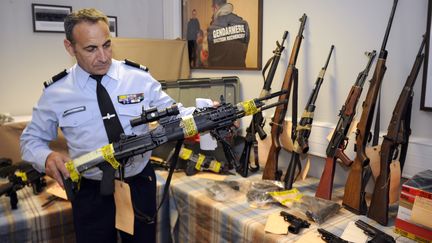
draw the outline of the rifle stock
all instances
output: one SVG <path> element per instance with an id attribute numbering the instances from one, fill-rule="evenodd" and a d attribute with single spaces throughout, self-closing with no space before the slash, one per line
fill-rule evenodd
<path id="1" fill-rule="evenodd" d="M 278 169 L 278 156 L 281 149 L 281 145 L 280 147 L 279 141 L 273 141 L 272 139 L 272 146 L 270 147 L 265 168 L 263 172 L 263 174 L 262 178 L 264 179 L 275 180 L 280 180 L 282 175 L 282 171 Z M 279 145 L 279 146 L 274 145 L 274 143 L 278 143 Z"/>
<path id="2" fill-rule="evenodd" d="M 406 130 L 408 115 L 411 108 L 413 93 L 413 88 L 423 61 L 424 57 L 422 53 L 425 43 L 425 37 L 423 37 L 422 43 L 411 71 L 402 90 L 393 112 L 393 114 L 388 129 L 387 135 L 385 136 L 381 146 L 380 157 L 380 173 L 376 181 L 368 214 L 368 217 L 373 219 L 383 225 L 388 225 L 388 216 L 390 169 L 389 167 L 391 162 L 395 156 L 395 153 L 398 149 L 399 145 L 403 144 L 407 144 L 410 132 Z"/>
<path id="3" fill-rule="evenodd" d="M 367 181 L 363 180 L 363 168 L 366 168 L 369 164 L 369 159 L 366 155 L 365 150 L 368 140 L 373 119 L 376 102 L 380 88 L 386 69 L 387 50 L 385 49 L 390 31 L 398 0 L 394 0 L 394 1 L 386 31 L 384 37 L 379 56 L 372 79 L 371 80 L 368 92 L 362 106 L 363 108 L 360 120 L 357 126 L 356 148 L 356 156 L 353 163 L 352 168 L 348 176 L 345 186 L 345 190 L 342 204 L 351 211 L 357 214 L 366 214 L 367 210 L 367 205 L 365 199 L 365 188 Z"/>
<path id="4" fill-rule="evenodd" d="M 288 66 L 285 75 L 281 90 L 285 90 L 288 92 L 278 97 L 280 102 L 285 101 L 284 105 L 281 105 L 276 108 L 271 124 L 271 131 L 272 141 L 267 160 L 264 170 L 262 179 L 275 180 L 280 180 L 281 172 L 278 171 L 278 158 L 281 147 L 279 139 L 280 135 L 282 131 L 283 124 L 288 106 L 288 102 L 291 91 L 292 85 L 293 75 L 296 69 L 295 66 L 300 48 L 302 39 L 303 38 L 302 34 L 304 29 L 307 17 L 304 13 L 301 19 L 301 25 L 297 36 L 296 37 L 291 54 Z"/>
<path id="5" fill-rule="evenodd" d="M 336 162 L 336 158 L 334 157 L 327 157 L 326 160 L 324 169 L 321 176 L 319 184 L 317 190 L 315 194 L 315 197 L 323 198 L 324 199 L 331 200 L 333 182 L 334 178 Z"/>
<path id="6" fill-rule="evenodd" d="M 341 160 L 343 164 L 349 166 L 354 162 L 344 153 L 348 140 L 347 134 L 350 126 L 356 113 L 355 111 L 362 92 L 363 86 L 368 74 L 376 53 L 376 51 L 365 53 L 369 58 L 366 68 L 361 72 L 359 73 L 355 83 L 352 87 L 349 93 L 345 103 L 342 107 L 339 115 L 340 117 L 334 132 L 326 150 L 327 159 L 325 165 L 315 196 L 325 199 L 331 200 L 333 182 L 335 171 L 335 166 L 337 159 Z"/>

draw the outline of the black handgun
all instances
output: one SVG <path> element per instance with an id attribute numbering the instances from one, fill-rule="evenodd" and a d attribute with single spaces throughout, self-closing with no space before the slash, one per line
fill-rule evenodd
<path id="1" fill-rule="evenodd" d="M 321 239 L 325 241 L 325 242 L 332 243 L 350 243 L 350 242 L 343 239 L 326 230 L 322 228 L 318 228 L 318 231 L 321 235 Z"/>
<path id="2" fill-rule="evenodd" d="M 297 234 L 298 234 L 301 228 L 309 228 L 310 224 L 308 221 L 302 219 L 295 216 L 284 211 L 281 211 L 280 214 L 284 219 L 285 221 L 290 223 L 290 227 L 289 225 L 288 230 L 290 233 Z"/>
<path id="3" fill-rule="evenodd" d="M 365 222 L 361 220 L 357 220 L 355 223 L 357 227 L 361 228 L 364 232 L 367 235 L 372 238 L 372 239 L 367 242 L 371 243 L 395 243 L 395 239 L 391 236 L 370 225 Z"/>

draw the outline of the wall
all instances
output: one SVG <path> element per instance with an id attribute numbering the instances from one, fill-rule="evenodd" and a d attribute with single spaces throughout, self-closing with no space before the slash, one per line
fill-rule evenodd
<path id="1" fill-rule="evenodd" d="M 316 103 L 315 121 L 311 136 L 311 149 L 310 153 L 317 156 L 312 164 L 312 175 L 321 174 L 327 142 L 325 138 L 336 124 L 339 111 L 346 98 L 350 88 L 354 83 L 359 72 L 365 68 L 367 60 L 363 53 L 366 51 L 379 50 L 381 45 L 393 2 L 389 0 L 376 1 L 372 0 L 357 1 L 329 0 L 325 1 L 315 0 L 304 1 L 300 0 L 274 0 L 264 1 L 263 18 L 263 64 L 272 56 L 276 40 L 280 41 L 284 30 L 288 30 L 290 34 L 272 86 L 275 91 L 281 86 L 294 40 L 300 25 L 299 19 L 304 12 L 308 16 L 302 44 L 297 63 L 299 71 L 299 114 L 303 110 L 314 84 L 319 71 L 324 64 L 331 44 L 336 46 Z M 426 31 L 427 0 L 399 0 L 387 46 L 388 54 L 387 69 L 382 85 L 381 124 L 381 135 L 385 134 L 395 104 L 412 66 L 420 45 L 422 36 Z M 422 78 L 422 69 L 413 92 L 415 92 L 411 123 L 412 131 L 404 175 L 409 177 L 419 171 L 431 168 L 432 164 L 429 159 L 432 154 L 432 129 L 428 129 L 432 121 L 432 113 L 419 110 Z M 192 77 L 238 75 L 241 81 L 243 99 L 249 99 L 258 96 L 263 81 L 260 71 L 236 71 L 192 70 Z M 280 166 L 287 166 L 290 157 L 289 153 L 281 152 Z M 364 85 L 363 100 L 368 88 L 369 82 Z M 269 111 L 264 113 L 268 117 L 273 116 L 273 111 Z M 369 74 L 368 81 L 373 73 L 375 63 Z M 358 107 L 357 112 L 358 119 L 362 109 Z M 248 120 L 244 119 L 244 124 L 249 124 Z M 349 152 L 352 159 L 355 153 Z M 351 146 L 346 151 L 353 151 Z"/>
<path id="2" fill-rule="evenodd" d="M 160 39 L 164 38 L 163 11 L 169 9 L 163 7 L 164 2 L 157 0 L 124 0 L 120 1 L 110 0 L 105 1 L 89 0 L 78 0 L 74 1 L 58 0 L 5 0 L 0 2 L 0 24 L 2 31 L 0 38 L 0 70 L 2 79 L 0 83 L 0 112 L 8 112 L 15 116 L 30 114 L 32 106 L 36 103 L 42 91 L 44 81 L 73 64 L 73 60 L 66 52 L 63 45 L 64 33 L 47 33 L 33 32 L 31 4 L 36 3 L 71 6 L 73 10 L 88 7 L 98 8 L 108 15 L 117 16 L 119 37 L 156 38 Z"/>
<path id="3" fill-rule="evenodd" d="M 272 86 L 275 91 L 281 87 L 290 52 L 299 27 L 299 19 L 304 12 L 308 15 L 304 37 L 297 64 L 300 73 L 299 98 L 299 109 L 303 109 L 319 72 L 326 59 L 331 43 L 336 47 L 317 101 L 314 126 L 311 137 L 311 153 L 315 156 L 312 170 L 317 175 L 321 173 L 324 152 L 327 144 L 325 138 L 338 120 L 338 113 L 358 73 L 363 70 L 367 60 L 362 53 L 375 49 L 379 52 L 393 1 L 389 0 L 365 0 L 361 1 L 349 0 L 308 0 L 265 0 L 263 10 L 263 64 L 272 56 L 276 40 L 280 40 L 284 30 L 288 30 L 290 34 Z M 72 59 L 67 56 L 62 44 L 63 34 L 49 33 L 34 33 L 32 29 L 31 14 L 31 2 L 62 5 L 72 5 L 74 9 L 93 6 L 118 17 L 119 35 L 123 37 L 164 38 L 173 39 L 181 36 L 181 0 L 145 0 L 103 1 L 27 0 L 0 0 L 0 23 L 2 30 L 0 37 L 0 69 L 2 76 L 0 83 L 0 112 L 9 112 L 13 115 L 28 115 L 41 92 L 43 81 L 72 64 Z M 399 0 L 387 47 L 389 54 L 387 64 L 388 69 L 384 78 L 382 86 L 383 97 L 382 106 L 381 133 L 385 133 L 396 101 L 412 65 L 426 27 L 427 0 Z M 432 131 L 429 127 L 432 122 L 432 113 L 420 111 L 421 74 L 416 82 L 412 119 L 412 133 L 404 176 L 410 176 L 421 169 L 432 168 Z M 241 97 L 246 100 L 258 96 L 263 82 L 260 71 L 192 70 L 192 77 L 212 77 L 238 75 L 241 81 Z M 289 157 L 289 153 L 281 152 L 280 166 L 286 166 Z M 269 111 L 264 114 L 270 118 L 273 112 Z M 365 84 L 364 97 L 369 84 Z M 244 119 L 242 124 L 249 124 L 248 120 Z M 356 113 L 362 113 L 360 107 Z M 369 75 L 372 76 L 374 65 Z"/>

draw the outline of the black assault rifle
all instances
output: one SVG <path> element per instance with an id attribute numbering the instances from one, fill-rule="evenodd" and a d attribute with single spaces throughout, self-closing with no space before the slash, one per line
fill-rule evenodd
<path id="1" fill-rule="evenodd" d="M 265 139 L 267 135 L 263 128 L 265 124 L 265 120 L 261 111 L 253 115 L 251 122 L 249 126 L 246 130 L 245 143 L 239 162 L 241 166 L 237 172 L 243 177 L 247 177 L 248 171 L 255 172 L 259 170 L 258 153 L 258 143 L 256 137 L 257 132 L 261 140 Z M 264 78 L 265 72 L 271 61 L 271 65 L 264 82 L 264 85 L 259 97 L 264 97 L 270 93 L 271 87 L 272 82 L 282 53 L 284 49 L 284 43 L 289 32 L 285 31 L 280 45 L 278 41 L 276 41 L 277 48 L 273 52 L 274 56 L 268 61 L 262 73 Z M 250 156 L 252 147 L 253 147 L 255 166 L 251 166 Z"/>
<path id="2" fill-rule="evenodd" d="M 112 194 L 114 189 L 114 173 L 120 164 L 118 161 L 123 161 L 136 155 L 142 154 L 170 141 L 176 141 L 193 136 L 201 132 L 208 131 L 222 131 L 230 128 L 237 119 L 248 115 L 252 115 L 260 111 L 274 107 L 286 103 L 284 102 L 279 102 L 268 105 L 264 105 L 264 101 L 283 94 L 287 91 L 280 91 L 264 97 L 251 100 L 239 103 L 235 106 L 229 103 L 222 102 L 218 107 L 207 107 L 202 109 L 196 110 L 194 114 L 189 116 L 179 118 L 167 119 L 164 121 L 159 120 L 160 125 L 148 132 L 140 135 L 136 135 L 122 136 L 120 141 L 108 144 L 101 148 L 78 157 L 70 161 L 65 164 L 70 174 L 70 178 L 63 178 L 66 192 L 69 200 L 73 200 L 74 196 L 78 189 L 78 184 L 81 173 L 106 161 L 111 165 L 112 170 L 103 172 L 101 184 L 101 194 L 106 195 Z M 138 121 L 133 124 L 139 124 Z"/>

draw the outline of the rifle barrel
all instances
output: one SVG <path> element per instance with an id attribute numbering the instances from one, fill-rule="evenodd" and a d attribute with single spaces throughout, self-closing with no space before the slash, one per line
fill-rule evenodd
<path id="1" fill-rule="evenodd" d="M 398 1 L 399 0 L 394 0 L 393 6 L 391 12 L 388 24 L 386 30 L 385 34 L 381 48 L 380 59 L 381 58 L 387 58 L 381 55 L 386 55 L 387 51 L 386 50 L 386 46 L 388 39 L 392 24 Z"/>

